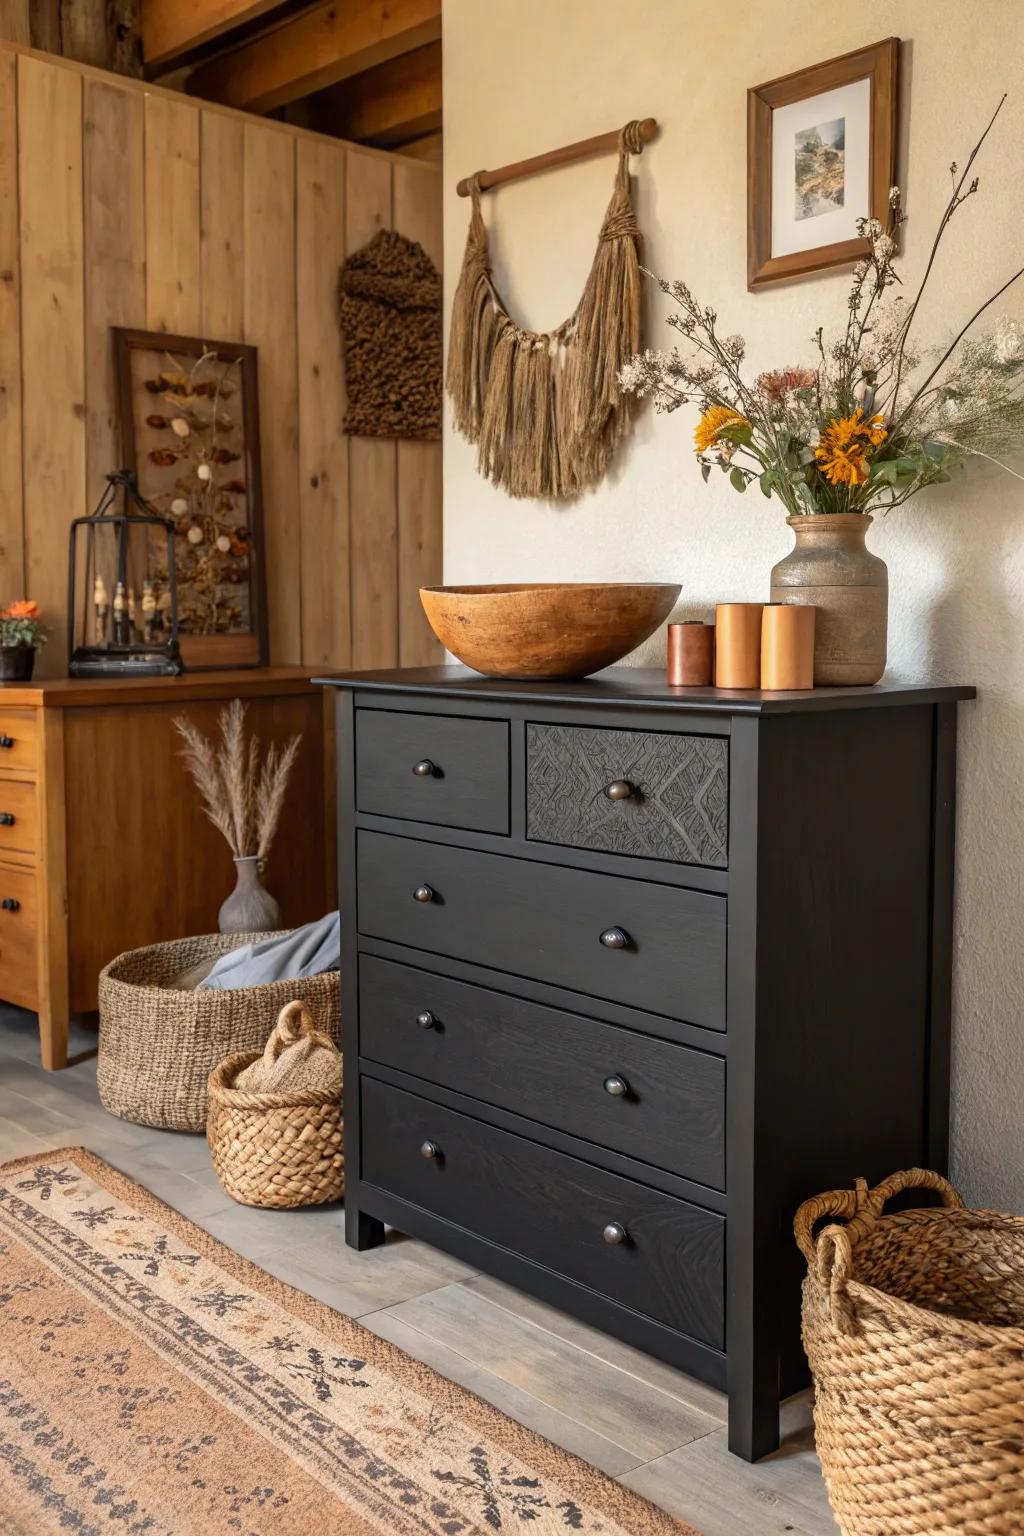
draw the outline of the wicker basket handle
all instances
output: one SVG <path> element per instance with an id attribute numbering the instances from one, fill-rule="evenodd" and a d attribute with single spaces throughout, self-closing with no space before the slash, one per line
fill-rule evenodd
<path id="1" fill-rule="evenodd" d="M 964 1207 L 964 1201 L 953 1185 L 941 1175 L 930 1170 L 914 1168 L 892 1174 L 871 1190 L 868 1199 L 876 1216 L 880 1214 L 886 1203 L 897 1195 L 909 1189 L 925 1189 L 938 1193 L 946 1209 L 960 1209 Z"/>
<path id="2" fill-rule="evenodd" d="M 315 1021 L 305 1001 L 293 1000 L 282 1008 L 274 1029 L 267 1040 L 263 1055 L 263 1064 L 268 1069 L 273 1066 L 281 1052 L 306 1035 L 315 1043 L 337 1049 L 332 1039 L 316 1029 Z"/>

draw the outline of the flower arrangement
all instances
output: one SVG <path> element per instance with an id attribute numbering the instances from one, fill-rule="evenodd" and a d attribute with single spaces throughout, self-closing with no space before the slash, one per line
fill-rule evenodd
<path id="1" fill-rule="evenodd" d="M 887 221 L 860 219 L 857 232 L 869 242 L 869 254 L 854 267 L 844 330 L 829 340 L 821 327 L 814 334 L 815 362 L 763 372 L 749 383 L 740 369 L 747 349 L 741 335 L 720 336 L 716 311 L 700 304 L 685 283 L 655 279 L 678 306 L 668 321 L 686 341 L 688 351 L 648 352 L 635 356 L 619 375 L 621 387 L 669 412 L 691 403 L 700 411 L 693 441 L 704 480 L 718 467 L 741 493 L 755 480 L 766 497 L 778 496 L 790 516 L 889 510 L 928 486 L 942 482 L 973 455 L 990 459 L 1024 445 L 1024 335 L 1016 322 L 1004 318 L 988 335 L 968 335 L 977 320 L 1024 272 L 1017 271 L 971 315 L 949 344 L 930 353 L 917 345 L 913 325 L 950 221 L 979 188 L 971 169 L 1003 105 L 1004 97 L 964 166 L 951 165 L 952 193 L 941 216 L 919 287 L 909 302 L 893 291 L 902 283 L 895 265 L 903 214 L 900 188 L 891 188 Z"/>
<path id="2" fill-rule="evenodd" d="M 46 643 L 46 637 L 40 620 L 38 604 L 32 600 L 20 599 L 11 602 L 0 610 L 0 646 L 7 647 L 22 646 L 36 650 Z"/>
<path id="3" fill-rule="evenodd" d="M 207 816 L 224 836 L 235 860 L 255 858 L 262 864 L 269 852 L 280 818 L 287 786 L 301 740 L 295 735 L 280 751 L 273 742 L 262 756 L 259 738 L 253 735 L 246 741 L 245 722 L 246 706 L 237 698 L 219 712 L 220 743 L 215 745 L 188 719 L 180 716 L 173 721 L 185 745 L 181 753 L 199 790 Z"/>

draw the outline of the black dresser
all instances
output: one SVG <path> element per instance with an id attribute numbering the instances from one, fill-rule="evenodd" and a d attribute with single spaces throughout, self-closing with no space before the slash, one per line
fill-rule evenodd
<path id="1" fill-rule="evenodd" d="M 346 1103 L 346 1240 L 359 1249 L 379 1244 L 389 1222 L 729 1392 L 730 1448 L 752 1460 L 778 1445 L 778 1401 L 805 1381 L 798 1327 L 800 1262 L 791 1234 L 792 1213 L 807 1195 L 920 1163 L 942 1170 L 947 1152 L 956 709 L 972 688 L 888 687 L 768 694 L 668 688 L 661 674 L 626 667 L 580 683 L 497 682 L 454 667 L 337 677 Z"/>

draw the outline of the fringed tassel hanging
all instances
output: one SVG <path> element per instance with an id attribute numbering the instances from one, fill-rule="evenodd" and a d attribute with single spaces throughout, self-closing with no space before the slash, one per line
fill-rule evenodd
<path id="1" fill-rule="evenodd" d="M 553 333 L 521 331 L 510 318 L 493 284 L 478 178 L 471 184 L 472 212 L 462 270 L 454 299 L 446 380 L 457 430 L 478 446 L 478 470 L 513 496 L 565 500 L 593 487 L 603 478 L 616 447 L 629 430 L 636 398 L 620 394 L 618 371 L 640 347 L 641 298 L 639 260 L 640 234 L 631 205 L 628 156 L 642 147 L 636 122 L 623 128 L 614 192 L 606 213 L 592 269 L 575 314 Z"/>

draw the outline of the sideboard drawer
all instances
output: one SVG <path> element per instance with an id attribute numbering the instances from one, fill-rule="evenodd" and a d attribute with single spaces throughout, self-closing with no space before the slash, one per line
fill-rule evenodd
<path id="1" fill-rule="evenodd" d="M 38 845 L 37 814 L 37 794 L 35 782 L 23 779 L 0 778 L 0 858 L 5 854 L 35 855 Z"/>
<path id="2" fill-rule="evenodd" d="M 725 1029 L 726 953 L 726 901 L 723 897 L 617 876 L 590 872 L 362 830 L 357 840 L 357 908 L 360 933 L 545 982 L 710 1028 Z"/>
<path id="3" fill-rule="evenodd" d="M 724 1340 L 724 1217 L 686 1202 L 363 1076 L 361 1080 L 362 1176 L 364 1180 L 705 1343 L 720 1348 Z M 608 1241 L 604 1230 L 616 1226 L 624 1230 L 621 1242 Z"/>
<path id="4" fill-rule="evenodd" d="M 725 1060 L 632 1031 L 364 954 L 359 961 L 361 1055 L 720 1190 L 725 1188 Z"/>
<path id="5" fill-rule="evenodd" d="M 422 713 L 361 709 L 356 715 L 356 807 L 358 811 L 505 835 L 509 832 L 509 731 L 508 722 Z"/>
<path id="6" fill-rule="evenodd" d="M 34 1009 L 38 1006 L 37 923 L 37 879 L 35 870 L 0 864 L 0 997 L 19 1006 Z"/>
<path id="7" fill-rule="evenodd" d="M 37 725 L 34 711 L 2 708 L 0 712 L 0 769 L 35 769 L 37 761 Z"/>
<path id="8" fill-rule="evenodd" d="M 539 724 L 526 725 L 527 778 L 527 834 L 532 840 L 721 869 L 727 865 L 728 795 L 728 743 L 726 737 Z"/>

